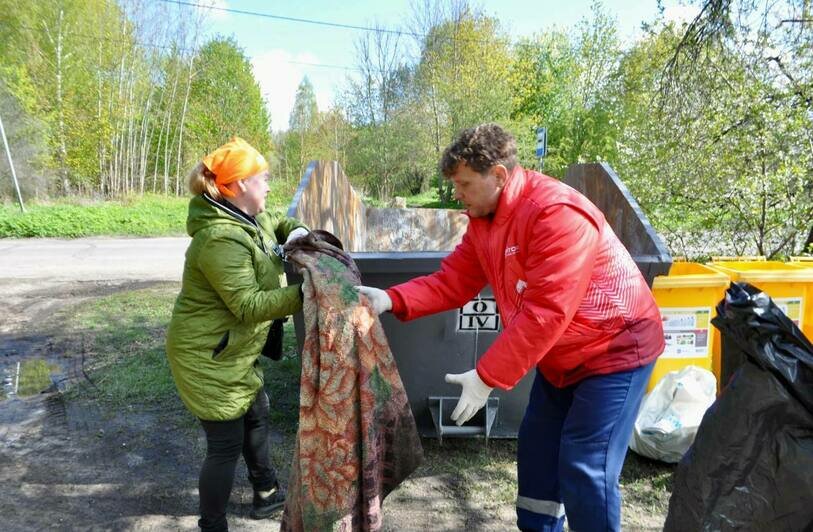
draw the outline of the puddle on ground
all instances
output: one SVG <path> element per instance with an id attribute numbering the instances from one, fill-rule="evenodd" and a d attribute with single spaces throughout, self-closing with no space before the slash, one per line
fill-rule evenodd
<path id="1" fill-rule="evenodd" d="M 56 364 L 52 363 L 40 358 L 34 358 L 25 360 L 3 367 L 0 376 L 2 383 L 0 390 L 0 400 L 12 397 L 25 397 L 35 395 L 49 388 L 52 384 L 52 375 L 60 373 L 60 367 Z"/>

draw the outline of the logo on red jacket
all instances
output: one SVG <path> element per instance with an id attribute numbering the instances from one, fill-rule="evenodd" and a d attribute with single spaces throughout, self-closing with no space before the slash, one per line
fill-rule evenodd
<path id="1" fill-rule="evenodd" d="M 517 245 L 513 245 L 508 247 L 505 249 L 505 257 L 507 257 L 518 254 L 519 252 L 519 246 Z"/>

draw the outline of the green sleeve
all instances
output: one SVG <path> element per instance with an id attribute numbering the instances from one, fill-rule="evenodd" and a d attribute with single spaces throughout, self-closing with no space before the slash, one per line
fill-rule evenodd
<path id="1" fill-rule="evenodd" d="M 295 229 L 299 227 L 310 229 L 297 219 L 289 217 L 283 217 L 277 225 L 274 231 L 276 239 L 280 243 L 284 243 L 287 239 L 288 235 Z"/>
<path id="2" fill-rule="evenodd" d="M 299 284 L 265 291 L 259 287 L 253 265 L 251 251 L 240 240 L 226 236 L 217 236 L 205 243 L 201 249 L 198 258 L 199 267 L 206 278 L 232 313 L 242 322 L 257 323 L 272 320 L 296 313 L 301 310 L 300 288 Z"/>

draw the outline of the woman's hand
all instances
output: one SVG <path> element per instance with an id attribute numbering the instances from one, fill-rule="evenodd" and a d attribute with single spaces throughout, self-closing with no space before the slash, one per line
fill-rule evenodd
<path id="1" fill-rule="evenodd" d="M 285 244 L 287 244 L 294 240 L 305 236 L 309 234 L 308 230 L 302 227 L 298 227 L 293 230 L 288 234 Z"/>

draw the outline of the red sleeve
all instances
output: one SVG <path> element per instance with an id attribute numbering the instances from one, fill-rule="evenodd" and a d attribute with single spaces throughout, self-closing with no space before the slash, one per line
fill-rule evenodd
<path id="1" fill-rule="evenodd" d="M 464 235 L 462 241 L 451 254 L 442 260 L 440 270 L 432 274 L 416 278 L 404 283 L 392 287 L 386 291 L 392 300 L 392 313 L 400 320 L 407 321 L 438 312 L 461 307 L 479 293 L 486 284 L 487 280 L 479 262 L 469 228 Z"/>
<path id="2" fill-rule="evenodd" d="M 575 208 L 565 205 L 557 205 L 543 212 L 533 225 L 525 271 L 527 285 L 523 293 L 518 313 L 505 326 L 503 331 L 477 364 L 477 372 L 488 386 L 510 389 L 544 356 L 558 340 L 574 316 L 588 289 L 600 243 L 600 231 L 592 222 Z"/>

